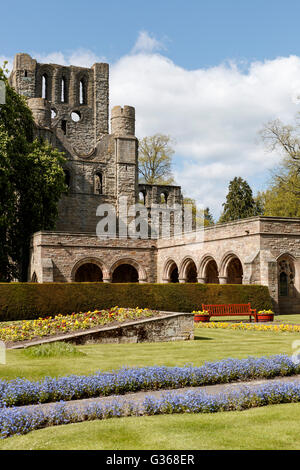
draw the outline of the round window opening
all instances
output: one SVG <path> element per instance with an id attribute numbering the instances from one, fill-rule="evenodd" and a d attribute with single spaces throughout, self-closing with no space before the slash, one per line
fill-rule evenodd
<path id="1" fill-rule="evenodd" d="M 81 119 L 81 114 L 79 112 L 75 111 L 74 110 L 71 114 L 71 118 L 73 122 L 79 122 Z"/>

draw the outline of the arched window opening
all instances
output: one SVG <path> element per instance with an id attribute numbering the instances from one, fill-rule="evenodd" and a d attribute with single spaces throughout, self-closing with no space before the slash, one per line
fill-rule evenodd
<path id="1" fill-rule="evenodd" d="M 67 103 L 67 90 L 66 81 L 65 77 L 62 77 L 61 82 L 61 102 L 63 103 Z"/>
<path id="2" fill-rule="evenodd" d="M 33 283 L 37 283 L 38 281 L 37 276 L 35 271 L 32 276 L 31 282 Z"/>
<path id="3" fill-rule="evenodd" d="M 84 105 L 87 104 L 87 89 L 86 84 L 84 79 L 81 79 L 79 85 L 79 103 L 80 105 Z"/>
<path id="4" fill-rule="evenodd" d="M 103 194 L 103 176 L 101 172 L 97 172 L 95 175 L 94 180 L 94 193 L 97 194 Z"/>
<path id="5" fill-rule="evenodd" d="M 28 75 L 27 70 L 24 70 L 24 77 L 27 77 Z"/>
<path id="6" fill-rule="evenodd" d="M 102 271 L 99 266 L 93 263 L 85 263 L 78 268 L 75 274 L 75 282 L 102 282 L 103 280 L 103 275 Z"/>
<path id="7" fill-rule="evenodd" d="M 141 191 L 139 193 L 139 197 L 138 202 L 143 205 L 147 204 L 146 203 L 146 197 L 145 192 Z"/>
<path id="8" fill-rule="evenodd" d="M 135 283 L 139 282 L 139 277 L 138 272 L 135 267 L 129 264 L 122 264 L 116 268 L 113 273 L 112 278 L 112 282 L 115 283 Z"/>
<path id="9" fill-rule="evenodd" d="M 163 192 L 162 194 L 161 192 L 160 199 L 161 204 L 167 204 L 168 194 L 166 192 Z"/>
<path id="10" fill-rule="evenodd" d="M 278 278 L 279 286 L 279 295 L 283 297 L 292 296 L 294 295 L 294 288 L 295 270 L 293 261 L 289 257 L 285 257 L 278 262 L 278 268 L 279 280 Z"/>
<path id="11" fill-rule="evenodd" d="M 285 272 L 281 272 L 279 276 L 279 295 L 282 296 L 288 296 L 289 291 L 288 286 L 288 277 L 286 273 Z"/>
<path id="12" fill-rule="evenodd" d="M 43 74 L 42 77 L 42 98 L 44 99 L 48 99 L 48 79 L 47 74 Z"/>

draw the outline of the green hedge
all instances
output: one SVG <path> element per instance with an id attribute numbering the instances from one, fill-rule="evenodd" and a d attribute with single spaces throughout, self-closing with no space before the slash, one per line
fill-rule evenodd
<path id="1" fill-rule="evenodd" d="M 0 321 L 31 319 L 53 315 L 107 308 L 117 305 L 121 307 L 138 307 L 177 312 L 190 312 L 196 309 L 201 309 L 202 303 L 208 304 L 251 303 L 251 307 L 259 310 L 272 308 L 272 303 L 267 286 L 249 285 L 185 284 L 134 284 L 78 283 L 0 283 Z"/>

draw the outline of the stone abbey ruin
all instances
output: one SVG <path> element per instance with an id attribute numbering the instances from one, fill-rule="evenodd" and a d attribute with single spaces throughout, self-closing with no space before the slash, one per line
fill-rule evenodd
<path id="1" fill-rule="evenodd" d="M 27 54 L 17 54 L 9 81 L 19 94 L 26 96 L 36 122 L 36 135 L 50 141 L 52 145 L 65 153 L 67 160 L 65 173 L 69 191 L 61 199 L 59 206 L 59 216 L 55 231 L 42 231 L 32 235 L 31 258 L 28 280 L 32 282 L 66 282 L 77 281 L 163 283 L 171 282 L 228 283 L 260 284 L 268 286 L 277 312 L 285 313 L 300 313 L 300 218 L 256 217 L 204 228 L 204 238 L 201 242 L 191 232 L 180 237 L 137 239 L 115 237 L 99 239 L 95 232 L 99 217 L 95 214 L 99 204 L 113 204 L 118 214 L 119 197 L 126 196 L 129 204 L 134 204 L 142 199 L 146 209 L 161 202 L 162 196 L 169 207 L 182 203 L 181 186 L 138 184 L 138 141 L 135 135 L 135 109 L 130 106 L 115 106 L 111 112 L 111 124 L 109 132 L 109 66 L 105 63 L 96 63 L 90 68 L 39 63 Z"/>

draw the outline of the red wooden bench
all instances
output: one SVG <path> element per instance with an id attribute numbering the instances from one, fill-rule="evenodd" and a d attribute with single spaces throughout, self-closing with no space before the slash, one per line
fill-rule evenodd
<path id="1" fill-rule="evenodd" d="M 208 311 L 210 318 L 214 316 L 249 316 L 250 323 L 253 316 L 256 323 L 257 321 L 257 314 L 256 309 L 252 309 L 250 303 L 247 304 L 235 304 L 213 305 L 206 305 L 202 304 L 202 310 Z"/>

